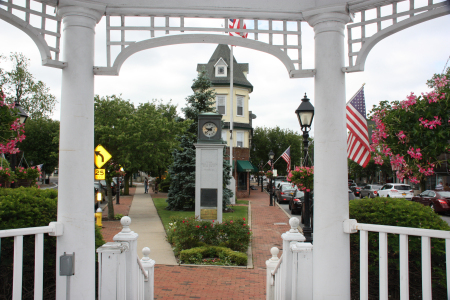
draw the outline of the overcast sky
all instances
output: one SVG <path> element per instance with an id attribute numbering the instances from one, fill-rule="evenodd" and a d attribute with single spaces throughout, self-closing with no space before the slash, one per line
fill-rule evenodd
<path id="1" fill-rule="evenodd" d="M 395 34 L 379 42 L 368 55 L 364 72 L 346 73 L 346 91 L 348 100 L 365 83 L 365 96 L 368 111 L 382 100 L 403 100 L 411 91 L 417 95 L 428 90 L 425 83 L 434 74 L 442 71 L 450 55 L 450 16 L 448 15 L 412 27 Z M 216 46 L 212 44 L 192 44 L 171 46 L 142 51 L 131 56 L 122 67 L 119 76 L 95 76 L 95 93 L 101 96 L 116 94 L 122 94 L 122 98 L 132 100 L 136 105 L 154 99 L 161 99 L 166 102 L 170 100 L 180 108 L 185 105 L 185 98 L 192 93 L 190 87 L 197 74 L 196 69 L 198 63 L 207 63 Z M 287 71 L 281 62 L 271 55 L 246 48 L 236 47 L 233 52 L 238 63 L 249 63 L 248 79 L 254 87 L 254 91 L 250 95 L 250 108 L 257 117 L 253 126 L 281 127 L 299 131 L 299 125 L 294 112 L 300 103 L 305 92 L 314 104 L 314 78 L 298 79 L 290 79 Z M 42 66 L 38 49 L 27 35 L 0 19 L 0 54 L 7 55 L 11 52 L 21 52 L 31 59 L 30 70 L 36 79 L 44 81 L 59 101 L 61 93 L 61 70 Z M 307 69 L 314 69 L 314 37 L 312 28 L 303 22 L 302 27 L 303 67 Z M 106 65 L 105 24 L 104 18 L 96 27 L 96 50 L 95 65 L 102 66 Z M 52 118 L 59 119 L 59 103 Z"/>

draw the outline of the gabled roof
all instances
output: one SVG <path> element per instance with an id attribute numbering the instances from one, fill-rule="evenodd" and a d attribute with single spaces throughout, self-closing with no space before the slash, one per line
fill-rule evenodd
<path id="1" fill-rule="evenodd" d="M 217 62 L 222 58 L 228 66 L 228 71 L 230 68 L 230 49 L 227 45 L 219 44 L 215 50 L 207 64 L 197 64 L 197 71 L 200 72 L 203 68 L 207 71 L 209 79 L 210 79 L 212 86 L 230 86 L 230 71 L 227 72 L 227 77 L 215 77 L 215 66 Z M 239 86 L 247 88 L 252 92 L 253 88 L 252 84 L 248 81 L 243 72 L 248 72 L 249 68 L 248 63 L 237 63 L 237 62 L 234 56 L 233 58 L 234 63 L 233 68 L 233 78 L 234 86 Z"/>

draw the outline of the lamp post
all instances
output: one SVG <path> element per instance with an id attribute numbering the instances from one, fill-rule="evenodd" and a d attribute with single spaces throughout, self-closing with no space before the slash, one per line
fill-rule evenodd
<path id="1" fill-rule="evenodd" d="M 260 176 L 258 177 L 259 179 L 257 180 L 262 179 L 260 180 L 261 184 L 261 192 L 263 192 L 263 174 L 262 176 L 263 168 L 263 161 L 261 160 L 259 165 L 260 169 Z"/>
<path id="2" fill-rule="evenodd" d="M 271 150 L 269 153 L 270 167 L 271 165 L 272 177 L 270 179 L 270 192 L 269 190 L 270 198 L 270 204 L 268 205 L 272 206 L 274 205 L 273 202 L 273 188 L 272 184 L 273 170 L 273 164 L 274 152 Z"/>
<path id="3" fill-rule="evenodd" d="M 307 155 L 308 151 L 309 137 L 309 133 L 313 119 L 314 115 L 314 108 L 310 101 L 311 100 L 307 98 L 306 93 L 300 105 L 295 112 L 297 116 L 303 133 L 304 155 L 304 166 L 308 166 Z M 310 221 L 310 192 L 306 190 L 304 194 L 304 207 L 305 205 L 304 215 L 301 216 L 305 219 L 303 231 L 307 242 L 312 242 L 312 238 L 311 235 L 312 231 Z"/>
<path id="4" fill-rule="evenodd" d="M 18 101 L 15 101 L 14 109 L 19 111 L 18 112 L 19 120 L 20 124 L 24 124 L 26 121 L 28 117 L 28 115 L 23 109 Z M 16 153 L 15 153 L 11 155 L 11 171 L 14 172 L 15 172 L 16 164 L 17 164 L 16 159 Z M 12 182 L 11 184 L 11 188 L 15 188 L 15 182 Z"/>

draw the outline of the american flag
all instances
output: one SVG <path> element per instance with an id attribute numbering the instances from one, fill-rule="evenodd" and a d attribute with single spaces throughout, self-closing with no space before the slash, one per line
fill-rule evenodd
<path id="1" fill-rule="evenodd" d="M 349 158 L 365 168 L 371 158 L 368 134 L 367 122 L 365 117 L 366 113 L 365 99 L 364 94 L 364 85 L 360 89 L 347 104 L 346 109 L 347 128 L 350 132 L 347 141 L 347 153 Z"/>
<path id="2" fill-rule="evenodd" d="M 290 149 L 290 145 L 286 150 L 281 156 L 287 163 L 287 172 L 289 173 L 291 168 L 291 164 Z"/>
<path id="3" fill-rule="evenodd" d="M 239 19 L 229 19 L 230 21 L 229 28 L 232 29 L 246 29 L 246 26 L 244 21 L 243 27 L 241 27 Z M 231 36 L 235 36 L 245 38 L 247 38 L 248 34 L 247 32 L 230 32 L 229 35 Z"/>
<path id="4" fill-rule="evenodd" d="M 270 159 L 267 163 L 271 168 L 272 171 L 273 169 L 273 164 L 272 166 Z"/>

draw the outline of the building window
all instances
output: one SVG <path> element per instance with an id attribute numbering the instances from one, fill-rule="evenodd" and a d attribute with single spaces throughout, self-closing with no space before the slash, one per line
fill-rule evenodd
<path id="1" fill-rule="evenodd" d="M 242 96 L 237 96 L 237 116 L 244 116 L 244 97 Z"/>
<path id="2" fill-rule="evenodd" d="M 244 132 L 237 132 L 236 135 L 236 141 L 237 139 L 236 146 L 239 147 L 244 147 Z"/>
<path id="3" fill-rule="evenodd" d="M 238 190 L 247 190 L 247 174 L 249 173 L 243 172 L 242 173 L 238 173 Z"/>
<path id="4" fill-rule="evenodd" d="M 221 134 L 223 135 L 221 136 L 223 141 L 227 142 L 227 134 L 225 130 L 222 130 Z"/>
<path id="5" fill-rule="evenodd" d="M 223 59 L 224 58 L 220 58 L 216 63 L 214 66 L 215 68 L 215 76 L 218 77 L 227 77 L 227 69 L 228 65 L 226 63 Z"/>
<path id="6" fill-rule="evenodd" d="M 216 107 L 219 114 L 226 115 L 226 96 L 224 95 L 217 95 L 216 98 Z"/>

